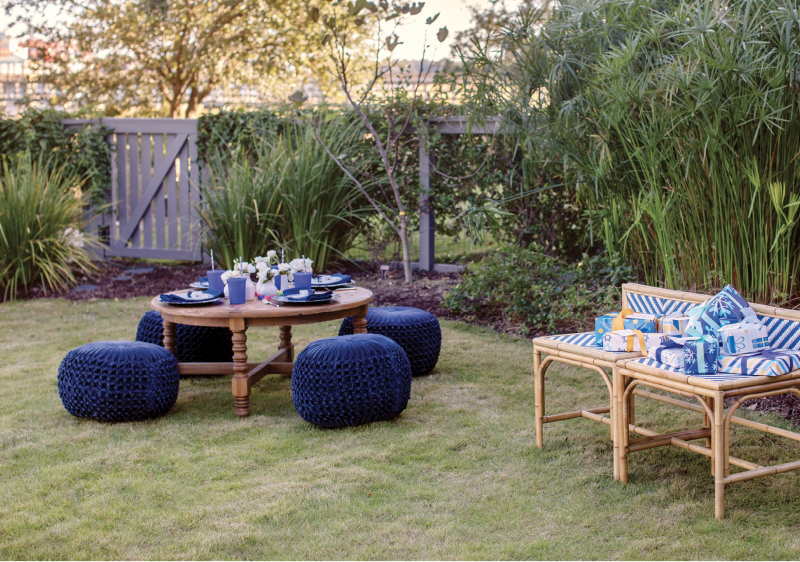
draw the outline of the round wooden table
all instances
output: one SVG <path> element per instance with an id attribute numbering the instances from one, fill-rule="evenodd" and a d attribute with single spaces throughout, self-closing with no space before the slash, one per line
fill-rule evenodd
<path id="1" fill-rule="evenodd" d="M 250 301 L 240 305 L 231 305 L 227 298 L 217 304 L 202 306 L 179 306 L 162 303 L 157 296 L 151 302 L 151 307 L 162 315 L 163 323 L 164 348 L 175 354 L 175 324 L 214 327 L 228 327 L 233 333 L 233 363 L 179 363 L 179 371 L 182 375 L 193 374 L 233 374 L 232 388 L 236 416 L 245 417 L 250 414 L 250 391 L 252 386 L 268 374 L 279 374 L 287 378 L 291 377 L 294 358 L 294 347 L 291 341 L 291 326 L 321 322 L 354 316 L 354 334 L 366 333 L 366 317 L 368 305 L 373 299 L 372 291 L 361 288 L 339 292 L 339 297 L 328 303 L 314 306 L 308 305 L 285 305 L 278 307 L 266 304 L 259 300 Z M 261 363 L 248 363 L 246 330 L 250 327 L 267 327 L 278 326 L 280 330 L 280 341 L 277 352 Z M 185 293 L 185 289 L 174 293 Z"/>

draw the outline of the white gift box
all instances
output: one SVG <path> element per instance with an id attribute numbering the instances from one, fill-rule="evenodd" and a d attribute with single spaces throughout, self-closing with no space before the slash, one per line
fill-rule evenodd
<path id="1" fill-rule="evenodd" d="M 743 355 L 755 353 L 771 349 L 768 330 L 760 321 L 747 318 L 741 322 L 720 327 L 716 332 L 721 343 L 720 348 L 720 354 L 723 356 Z"/>
<path id="2" fill-rule="evenodd" d="M 681 337 L 685 336 L 685 331 L 688 325 L 690 319 L 688 316 L 680 315 L 676 315 L 674 316 L 667 316 L 661 319 L 659 332 L 663 333 L 671 337 Z"/>
<path id="3" fill-rule="evenodd" d="M 661 362 L 678 369 L 683 370 L 685 365 L 684 360 L 684 351 L 683 347 L 677 347 L 667 348 L 660 346 L 655 347 L 648 347 L 648 358 Z"/>
<path id="4" fill-rule="evenodd" d="M 619 330 L 606 333 L 603 337 L 603 347 L 604 351 L 613 352 L 630 352 L 641 351 L 639 335 L 633 330 Z M 640 333 L 647 349 L 661 345 L 667 341 L 668 336 L 656 333 Z"/>

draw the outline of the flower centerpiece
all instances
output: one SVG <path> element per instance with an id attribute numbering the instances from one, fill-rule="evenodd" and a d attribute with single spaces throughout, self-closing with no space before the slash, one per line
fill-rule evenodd
<path id="1" fill-rule="evenodd" d="M 231 278 L 237 278 L 242 277 L 246 279 L 245 294 L 245 300 L 255 300 L 255 287 L 249 274 L 256 273 L 256 268 L 253 264 L 239 260 L 235 260 L 233 268 L 224 272 L 221 277 L 225 287 L 224 291 L 225 297 L 229 297 L 228 280 Z"/>
<path id="2" fill-rule="evenodd" d="M 289 276 L 292 271 L 290 264 L 284 263 L 279 263 L 277 271 L 280 276 L 279 283 L 279 287 L 281 291 L 289 288 Z"/>
<path id="3" fill-rule="evenodd" d="M 274 282 L 274 279 L 278 273 L 278 270 L 271 267 L 271 261 L 273 258 L 277 259 L 277 254 L 274 250 L 267 253 L 267 257 L 255 257 L 255 267 L 257 271 L 258 281 L 256 288 L 256 294 L 259 299 L 270 298 L 278 294 L 279 291 Z"/>

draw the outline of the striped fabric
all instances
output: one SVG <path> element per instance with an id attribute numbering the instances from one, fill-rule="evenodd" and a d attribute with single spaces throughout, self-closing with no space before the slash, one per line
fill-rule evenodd
<path id="1" fill-rule="evenodd" d="M 776 349 L 785 349 L 800 350 L 800 322 L 771 317 L 759 316 L 759 318 L 768 329 L 771 348 Z"/>
<path id="2" fill-rule="evenodd" d="M 593 331 L 589 333 L 571 334 L 553 336 L 549 338 L 558 341 L 583 347 L 590 348 L 596 350 L 603 350 L 602 346 L 595 345 L 595 335 Z"/>
<path id="3" fill-rule="evenodd" d="M 628 306 L 637 312 L 661 315 L 679 314 L 684 313 L 695 305 L 687 302 L 657 297 L 631 293 L 627 293 Z"/>
<path id="4" fill-rule="evenodd" d="M 718 382 L 751 378 L 753 378 L 749 375 L 719 373 L 713 374 L 690 374 L 690 376 L 702 378 L 709 381 Z M 658 362 L 652 359 L 651 358 L 642 358 L 629 361 L 626 363 L 636 362 L 651 367 L 663 370 L 677 373 L 686 374 L 681 370 L 663 363 Z"/>

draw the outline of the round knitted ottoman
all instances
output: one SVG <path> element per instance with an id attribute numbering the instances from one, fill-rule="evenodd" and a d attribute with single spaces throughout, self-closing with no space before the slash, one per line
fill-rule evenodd
<path id="1" fill-rule="evenodd" d="M 390 339 L 380 335 L 362 334 L 322 339 L 311 343 L 296 357 L 291 378 L 294 405 L 300 416 L 306 421 L 326 428 L 353 426 L 395 418 L 406 408 L 410 396 L 411 380 L 410 364 L 403 349 Z"/>
<path id="2" fill-rule="evenodd" d="M 89 343 L 70 351 L 61 363 L 58 373 L 58 385 L 59 395 L 65 408 L 74 416 L 103 421 L 131 421 L 160 416 L 170 410 L 177 400 L 179 385 L 179 376 L 176 358 L 166 350 L 156 345 L 140 342 L 111 341 Z"/>
<path id="3" fill-rule="evenodd" d="M 431 313 L 413 307 L 369 307 L 367 315 L 367 331 L 371 334 L 379 334 L 389 337 L 397 343 L 405 350 L 410 362 L 413 376 L 428 374 L 435 366 L 438 360 L 441 348 L 441 329 L 437 318 Z M 353 334 L 353 317 L 348 317 L 342 321 L 339 332 L 339 336 Z"/>
<path id="4" fill-rule="evenodd" d="M 232 362 L 233 358 L 232 339 L 232 332 L 227 328 L 194 326 L 179 324 L 175 324 L 176 354 L 179 362 Z M 142 318 L 139 323 L 135 340 L 163 346 L 163 319 L 158 311 L 149 311 Z"/>

